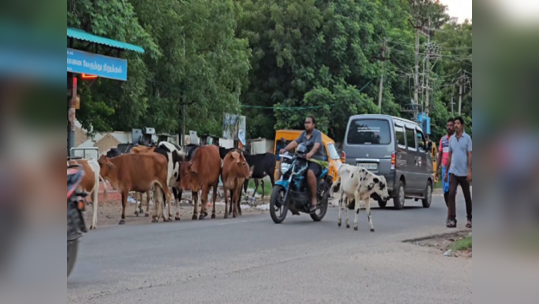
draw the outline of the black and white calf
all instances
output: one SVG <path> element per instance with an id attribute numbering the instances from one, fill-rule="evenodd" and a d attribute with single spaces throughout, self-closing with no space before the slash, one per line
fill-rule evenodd
<path id="1" fill-rule="evenodd" d="M 366 169 L 338 162 L 337 164 L 339 176 L 339 181 L 334 187 L 334 192 L 340 191 L 340 207 L 338 219 L 338 226 L 340 227 L 342 223 L 342 210 L 346 208 L 346 227 L 350 228 L 348 216 L 348 200 L 353 197 L 355 200 L 355 209 L 354 230 L 358 231 L 358 217 L 361 207 L 361 202 L 364 202 L 365 208 L 367 212 L 369 224 L 371 232 L 374 232 L 374 227 L 371 214 L 370 203 L 371 195 L 376 194 L 383 200 L 387 200 L 390 198 L 388 192 L 386 180 L 384 176 L 378 176 L 367 170 Z"/>
<path id="2" fill-rule="evenodd" d="M 161 154 L 165 156 L 167 160 L 167 177 L 168 187 L 172 188 L 176 203 L 176 209 L 177 207 L 175 218 L 176 220 L 180 220 L 178 210 L 182 195 L 182 191 L 180 187 L 180 174 L 179 170 L 180 166 L 180 161 L 185 160 L 186 154 L 180 147 L 174 144 L 167 142 L 163 141 L 158 144 L 154 152 Z M 171 214 L 170 205 L 165 205 L 165 209 L 168 207 L 169 216 Z"/>

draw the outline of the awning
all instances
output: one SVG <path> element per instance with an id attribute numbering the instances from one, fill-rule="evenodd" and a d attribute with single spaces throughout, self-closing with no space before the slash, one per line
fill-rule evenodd
<path id="1" fill-rule="evenodd" d="M 140 53 L 145 53 L 144 49 L 138 46 L 118 41 L 98 36 L 91 34 L 79 29 L 69 28 L 68 26 L 67 31 L 67 37 L 90 42 L 98 44 L 105 45 L 115 48 L 126 50 L 133 51 Z"/>

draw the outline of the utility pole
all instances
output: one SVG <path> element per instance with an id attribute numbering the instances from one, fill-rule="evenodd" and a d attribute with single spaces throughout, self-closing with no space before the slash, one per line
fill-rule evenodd
<path id="1" fill-rule="evenodd" d="M 381 46 L 382 56 L 380 59 L 382 60 L 382 73 L 380 82 L 379 93 L 379 101 L 378 103 L 380 111 L 380 114 L 382 114 L 382 107 L 383 89 L 383 85 L 385 70 L 385 61 L 389 58 L 386 58 L 386 53 L 387 43 L 386 39 L 384 39 L 384 43 L 382 47 Z"/>
<path id="2" fill-rule="evenodd" d="M 414 109 L 415 109 L 414 114 L 414 121 L 417 121 L 417 111 L 419 104 L 419 62 L 420 40 L 420 30 L 425 26 L 425 21 L 424 19 L 420 25 L 420 19 L 417 15 L 415 24 L 408 20 L 412 26 L 416 31 L 416 35 L 415 58 L 415 62 L 414 85 L 414 104 L 415 102 Z"/>
<path id="3" fill-rule="evenodd" d="M 452 118 L 454 115 L 454 97 L 452 93 L 451 98 L 451 108 Z"/>
<path id="4" fill-rule="evenodd" d="M 426 59 L 426 91 L 425 108 L 425 112 L 427 117 L 429 117 L 429 97 L 430 89 L 429 85 L 430 69 L 430 53 L 431 49 L 430 40 L 430 16 L 428 21 L 427 28 L 427 38 Z"/>
<path id="5" fill-rule="evenodd" d="M 463 88 L 463 84 L 462 79 L 463 81 L 463 75 L 461 71 L 461 74 L 459 78 L 459 101 L 458 112 L 460 117 L 462 114 L 462 106 Z"/>
<path id="6" fill-rule="evenodd" d="M 182 86 L 182 133 L 181 144 L 184 149 L 185 149 L 186 145 L 185 139 L 186 131 L 186 109 L 185 102 L 186 104 L 185 95 L 185 86 Z M 185 62 L 185 32 L 183 35 L 183 59 Z"/>
<path id="7" fill-rule="evenodd" d="M 418 94 L 419 84 L 419 54 L 420 44 L 419 27 L 416 27 L 416 34 L 415 65 L 414 86 L 414 97 L 415 106 L 416 108 L 419 104 L 419 98 Z M 414 111 L 414 121 L 417 121 L 417 111 L 418 110 Z"/>

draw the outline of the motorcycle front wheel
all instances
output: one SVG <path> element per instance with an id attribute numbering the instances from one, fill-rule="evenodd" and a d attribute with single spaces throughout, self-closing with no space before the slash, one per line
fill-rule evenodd
<path id="1" fill-rule="evenodd" d="M 284 201 L 284 198 L 286 193 L 286 189 L 281 186 L 275 186 L 272 191 L 269 208 L 271 217 L 275 224 L 281 224 L 285 219 L 287 215 L 288 209 L 288 203 Z"/>
<path id="2" fill-rule="evenodd" d="M 76 261 L 78 250 L 78 240 L 73 240 L 75 241 L 68 241 L 67 246 L 67 277 L 69 278 L 70 275 L 74 267 Z"/>

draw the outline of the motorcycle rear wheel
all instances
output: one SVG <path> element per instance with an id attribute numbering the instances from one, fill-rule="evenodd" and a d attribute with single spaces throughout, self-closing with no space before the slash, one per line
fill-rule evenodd
<path id="1" fill-rule="evenodd" d="M 271 217 L 275 224 L 281 224 L 285 219 L 287 215 L 288 209 L 288 203 L 284 202 L 284 198 L 286 191 L 284 187 L 280 186 L 275 186 L 272 191 L 269 208 Z M 280 210 L 280 215 L 277 214 L 276 206 L 279 202 L 281 206 L 278 210 Z"/>
<path id="2" fill-rule="evenodd" d="M 74 267 L 76 261 L 78 250 L 78 240 L 73 240 L 75 241 L 68 241 L 67 246 L 67 277 L 69 278 L 70 275 Z"/>

